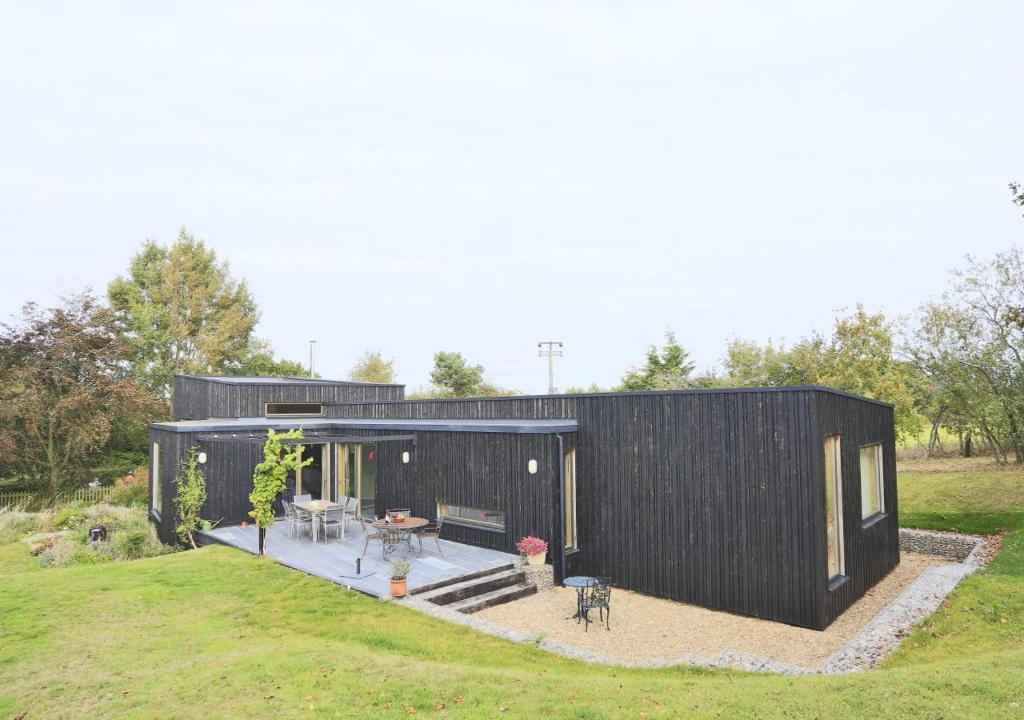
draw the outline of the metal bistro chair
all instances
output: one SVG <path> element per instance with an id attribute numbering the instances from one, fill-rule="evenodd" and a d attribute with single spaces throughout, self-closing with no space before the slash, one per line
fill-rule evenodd
<path id="1" fill-rule="evenodd" d="M 365 555 L 369 545 L 372 540 L 379 540 L 381 544 L 381 552 L 382 558 L 385 558 L 401 545 L 401 535 L 399 531 L 393 528 L 383 529 L 374 528 L 364 521 L 359 519 L 359 524 L 365 536 L 364 548 L 361 557 Z"/>
<path id="2" fill-rule="evenodd" d="M 584 589 L 579 608 L 580 612 L 576 622 L 585 621 L 585 632 L 592 621 L 589 617 L 589 611 L 593 609 L 599 609 L 599 618 L 606 623 L 606 629 L 610 631 L 610 596 L 611 590 L 610 577 L 599 577 L 594 579 L 594 583 Z"/>
<path id="3" fill-rule="evenodd" d="M 426 525 L 416 533 L 417 539 L 419 543 L 419 553 L 422 555 L 424 539 L 430 540 L 434 540 L 438 550 L 439 554 L 444 555 L 439 542 L 444 518 L 439 516 L 434 523 Z"/>

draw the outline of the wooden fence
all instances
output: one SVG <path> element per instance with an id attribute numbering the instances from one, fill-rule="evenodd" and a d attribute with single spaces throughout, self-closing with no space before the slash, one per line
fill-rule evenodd
<path id="1" fill-rule="evenodd" d="M 12 492 L 0 493 L 0 508 L 15 507 L 36 510 L 46 507 L 54 507 L 73 502 L 99 503 L 112 501 L 113 487 L 108 486 L 96 488 L 83 488 L 73 491 L 61 493 L 53 497 L 27 492 Z"/>

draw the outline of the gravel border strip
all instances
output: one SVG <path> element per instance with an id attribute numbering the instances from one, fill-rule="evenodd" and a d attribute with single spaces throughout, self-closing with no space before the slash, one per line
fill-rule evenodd
<path id="1" fill-rule="evenodd" d="M 399 601 L 401 605 L 440 619 L 520 644 L 532 644 L 543 650 L 572 659 L 624 668 L 663 668 L 684 665 L 727 668 L 752 672 L 771 672 L 788 675 L 849 673 L 873 668 L 892 652 L 920 621 L 934 613 L 961 580 L 981 567 L 978 557 L 987 544 L 984 538 L 962 534 L 900 529 L 902 547 L 906 539 L 915 551 L 949 558 L 953 547 L 966 550 L 973 543 L 962 562 L 945 564 L 929 568 L 819 668 L 808 668 L 776 662 L 771 659 L 728 650 L 710 658 L 688 653 L 672 660 L 654 659 L 638 662 L 622 661 L 535 635 L 506 627 L 413 597 Z"/>

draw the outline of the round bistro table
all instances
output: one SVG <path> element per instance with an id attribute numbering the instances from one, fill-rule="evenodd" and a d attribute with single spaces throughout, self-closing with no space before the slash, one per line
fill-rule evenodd
<path id="1" fill-rule="evenodd" d="M 583 600 L 584 589 L 592 586 L 595 582 L 595 578 L 587 576 L 571 576 L 563 579 L 563 586 L 576 588 L 577 594 L 577 609 L 575 614 L 565 619 L 578 619 L 581 615 L 581 607 Z"/>
<path id="2" fill-rule="evenodd" d="M 411 552 L 415 552 L 411 542 L 411 538 L 414 531 L 429 524 L 429 520 L 417 517 L 407 516 L 402 522 L 397 523 L 393 521 L 389 523 L 383 519 L 379 519 L 370 523 L 372 527 L 384 531 L 394 531 L 398 533 L 400 542 L 404 542 Z"/>

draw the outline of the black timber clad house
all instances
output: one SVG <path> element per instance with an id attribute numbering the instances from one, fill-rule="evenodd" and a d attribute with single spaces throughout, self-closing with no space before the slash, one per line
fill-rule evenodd
<path id="1" fill-rule="evenodd" d="M 175 380 L 174 422 L 151 425 L 152 476 L 161 488 L 153 516 L 164 541 L 173 541 L 174 482 L 181 459 L 193 444 L 207 453 L 208 500 L 203 516 L 232 524 L 247 520 L 252 470 L 261 458 L 261 438 L 267 428 L 304 427 L 307 446 L 362 448 L 345 463 L 339 453 L 324 462 L 323 478 L 335 477 L 334 493 L 346 468 L 374 468 L 365 513 L 381 515 L 387 507 L 405 506 L 421 516 L 447 515 L 446 539 L 514 552 L 516 541 L 528 533 L 548 539 L 556 578 L 577 574 L 612 576 L 615 585 L 652 595 L 816 629 L 826 627 L 899 563 L 893 408 L 889 405 L 822 387 L 767 388 L 405 401 L 402 386 L 281 379 L 231 379 L 180 377 Z M 268 411 L 297 410 L 308 414 L 267 417 Z M 869 500 L 869 486 L 876 482 L 876 500 Z"/>

